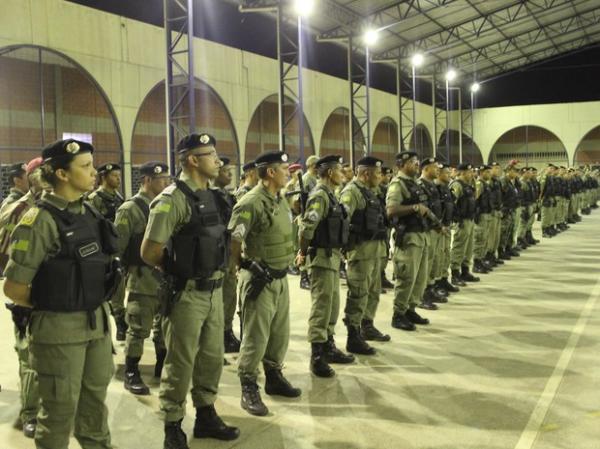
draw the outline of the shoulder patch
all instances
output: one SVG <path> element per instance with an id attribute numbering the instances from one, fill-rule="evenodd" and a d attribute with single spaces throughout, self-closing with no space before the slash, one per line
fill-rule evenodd
<path id="1" fill-rule="evenodd" d="M 26 226 L 32 226 L 35 221 L 39 213 L 40 209 L 38 207 L 34 207 L 30 209 L 29 209 L 22 218 L 19 224 Z"/>
<path id="2" fill-rule="evenodd" d="M 177 190 L 177 188 L 176 184 L 173 183 L 166 187 L 161 193 L 165 195 L 171 196 L 173 193 L 173 192 Z"/>

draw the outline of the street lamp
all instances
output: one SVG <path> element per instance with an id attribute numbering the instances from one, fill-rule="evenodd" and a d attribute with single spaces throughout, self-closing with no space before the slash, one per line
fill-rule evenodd
<path id="1" fill-rule="evenodd" d="M 451 69 L 449 69 L 446 73 L 445 78 L 447 82 L 453 81 L 456 78 L 457 74 L 455 70 Z"/>
<path id="2" fill-rule="evenodd" d="M 415 53 L 411 59 L 411 63 L 413 67 L 421 67 L 424 62 L 424 57 L 422 54 L 418 53 Z"/>
<path id="3" fill-rule="evenodd" d="M 413 95 L 412 102 L 412 111 L 413 127 L 412 131 L 413 143 L 413 148 L 416 152 L 417 150 L 416 121 L 416 68 L 421 66 L 424 62 L 424 58 L 422 54 L 416 52 L 411 59 L 412 71 L 412 91 Z"/>
<path id="4" fill-rule="evenodd" d="M 307 17 L 313 12 L 315 4 L 315 0 L 294 0 L 294 7 L 295 11 L 298 16 Z"/>
<path id="5" fill-rule="evenodd" d="M 450 123 L 449 116 L 450 115 L 449 110 L 449 83 L 455 79 L 457 75 L 456 71 L 450 68 L 446 73 L 445 77 L 446 99 L 446 144 L 447 162 L 450 163 L 450 131 L 449 127 Z"/>
<path id="6" fill-rule="evenodd" d="M 470 87 L 471 93 L 476 93 L 478 92 L 480 88 L 480 84 L 478 82 L 474 82 Z"/>
<path id="7" fill-rule="evenodd" d="M 370 29 L 365 32 L 363 38 L 365 44 L 367 48 L 374 45 L 377 41 L 379 37 L 378 35 L 378 31 L 376 30 Z"/>
<path id="8" fill-rule="evenodd" d="M 481 86 L 478 82 L 474 81 L 470 88 L 471 110 L 471 141 L 472 139 L 471 148 L 472 154 L 474 154 L 474 118 L 474 98 L 475 94 L 479 91 Z"/>

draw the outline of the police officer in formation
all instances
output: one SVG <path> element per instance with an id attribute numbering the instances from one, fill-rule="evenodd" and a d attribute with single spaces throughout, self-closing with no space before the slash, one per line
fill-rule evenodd
<path id="1" fill-rule="evenodd" d="M 249 161 L 242 166 L 242 182 L 235 194 L 236 201 L 239 201 L 242 197 L 256 186 L 258 182 L 258 178 L 257 173 L 256 166 L 254 161 Z"/>
<path id="2" fill-rule="evenodd" d="M 29 190 L 29 185 L 27 173 L 26 171 L 27 167 L 25 163 L 21 162 L 20 163 L 12 164 L 8 170 L 8 176 L 10 187 L 9 193 L 7 197 L 3 199 L 2 203 L 0 205 L 0 214 L 2 214 L 9 205 L 15 202 L 25 195 Z"/>
<path id="3" fill-rule="evenodd" d="M 488 244 L 489 236 L 492 232 L 493 222 L 494 217 L 493 214 L 494 208 L 492 196 L 491 177 L 492 166 L 487 165 L 483 165 L 478 168 L 479 175 L 475 183 L 476 209 L 473 250 L 473 271 L 476 273 L 488 273 L 493 266 L 489 261 L 487 255 L 489 251 L 489 246 Z"/>

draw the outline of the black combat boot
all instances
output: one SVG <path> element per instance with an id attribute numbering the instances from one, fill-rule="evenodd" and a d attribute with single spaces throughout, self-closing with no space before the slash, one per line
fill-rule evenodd
<path id="1" fill-rule="evenodd" d="M 447 277 L 444 277 L 438 281 L 438 285 L 445 290 L 450 293 L 450 292 L 455 293 L 460 291 L 459 287 L 456 286 L 449 282 Z"/>
<path id="2" fill-rule="evenodd" d="M 305 270 L 304 270 L 300 272 L 300 288 L 306 290 L 310 290 L 311 288 L 310 280 L 308 274 L 309 273 Z"/>
<path id="3" fill-rule="evenodd" d="M 326 345 L 324 349 L 326 357 L 329 363 L 343 364 L 347 364 L 355 362 L 355 357 L 351 354 L 346 354 L 336 347 L 333 335 L 329 335 L 327 340 Z"/>
<path id="4" fill-rule="evenodd" d="M 512 257 L 520 257 L 520 254 L 517 248 L 513 247 L 511 247 L 507 249 L 507 251 L 510 255 Z"/>
<path id="5" fill-rule="evenodd" d="M 431 324 L 429 320 L 425 318 L 420 316 L 415 310 L 412 306 L 405 314 L 407 319 L 412 323 L 416 325 L 426 325 Z"/>
<path id="6" fill-rule="evenodd" d="M 229 329 L 224 331 L 224 343 L 225 353 L 235 353 L 239 352 L 241 343 L 237 338 L 234 333 L 233 329 Z"/>
<path id="7" fill-rule="evenodd" d="M 364 355 L 374 355 L 376 352 L 375 348 L 371 347 L 363 338 L 360 330 L 358 326 L 351 325 L 345 318 L 344 322 L 347 328 L 347 339 L 346 350 L 352 353 Z"/>
<path id="8" fill-rule="evenodd" d="M 391 340 L 390 335 L 384 334 L 377 329 L 374 325 L 373 320 L 363 319 L 361 323 L 361 332 L 362 336 L 365 341 L 372 341 L 387 342 Z"/>
<path id="9" fill-rule="evenodd" d="M 479 259 L 474 259 L 473 268 L 473 272 L 476 273 L 487 274 L 491 270 L 489 270 L 483 265 L 481 260 Z"/>
<path id="10" fill-rule="evenodd" d="M 28 438 L 34 438 L 37 425 L 37 419 L 33 418 L 22 423 L 22 431 L 24 436 Z"/>
<path id="11" fill-rule="evenodd" d="M 506 247 L 505 249 L 504 247 L 499 250 L 499 258 L 502 260 L 511 260 L 511 256 Z"/>
<path id="12" fill-rule="evenodd" d="M 401 313 L 395 311 L 392 320 L 391 324 L 394 328 L 403 330 L 408 331 L 412 331 L 416 330 L 416 326 L 409 320 L 405 313 Z"/>
<path id="13" fill-rule="evenodd" d="M 424 292 L 422 303 L 432 303 L 435 307 L 435 303 L 447 303 L 447 297 L 439 293 L 433 284 L 427 286 Z M 434 308 L 428 310 L 437 310 L 437 306 Z M 426 306 L 422 308 L 427 308 Z"/>
<path id="14" fill-rule="evenodd" d="M 382 288 L 389 289 L 390 289 L 394 288 L 394 284 L 390 281 L 387 278 L 384 270 L 382 270 L 381 273 L 381 284 Z"/>
<path id="15" fill-rule="evenodd" d="M 196 408 L 196 415 L 193 432 L 194 438 L 215 438 L 213 439 L 228 441 L 237 439 L 240 435 L 240 431 L 238 428 L 226 425 L 218 415 L 213 404 L 210 405 Z"/>
<path id="16" fill-rule="evenodd" d="M 461 274 L 461 279 L 462 279 L 467 282 L 479 282 L 481 278 L 472 275 L 469 270 L 469 269 L 468 265 L 464 265 L 460 268 L 462 269 Z"/>
<path id="17" fill-rule="evenodd" d="M 127 356 L 125 361 L 126 363 L 125 374 L 124 387 L 133 394 L 138 395 L 149 395 L 150 391 L 148 386 L 144 384 L 140 374 L 138 364 L 140 360 L 140 357 L 131 357 Z"/>
<path id="18" fill-rule="evenodd" d="M 452 275 L 451 280 L 452 284 L 463 287 L 467 285 L 464 279 L 462 279 L 461 274 L 459 270 L 454 270 L 454 269 L 450 271 Z"/>
<path id="19" fill-rule="evenodd" d="M 156 357 L 156 361 L 154 369 L 154 377 L 159 378 L 161 377 L 165 359 L 167 351 L 163 344 L 154 340 L 155 351 Z"/>
<path id="20" fill-rule="evenodd" d="M 182 420 L 177 421 L 165 422 L 165 426 L 164 429 L 165 433 L 164 444 L 163 449 L 189 449 L 186 435 L 181 428 L 181 424 Z"/>
<path id="21" fill-rule="evenodd" d="M 479 259 L 482 266 L 485 269 L 489 272 L 493 271 L 496 265 L 493 262 L 489 261 L 484 257 L 485 258 Z"/>
<path id="22" fill-rule="evenodd" d="M 327 361 L 326 357 L 325 352 L 326 343 L 311 343 L 311 350 L 310 369 L 312 373 L 318 377 L 322 377 L 327 378 L 335 376 L 335 371 L 331 368 Z"/>
<path id="23" fill-rule="evenodd" d="M 128 328 L 125 318 L 125 310 L 123 310 L 113 314 L 115 320 L 116 328 L 116 341 L 125 341 Z"/>
<path id="24" fill-rule="evenodd" d="M 280 369 L 265 369 L 265 375 L 266 379 L 265 384 L 265 392 L 269 395 L 277 395 L 285 397 L 294 398 L 299 397 L 302 393 L 301 389 L 293 387 L 287 379 L 283 375 Z"/>
<path id="25" fill-rule="evenodd" d="M 241 384 L 242 390 L 241 407 L 249 413 L 256 416 L 265 416 L 270 412 L 263 402 L 256 382 L 248 380 L 242 380 Z"/>
<path id="26" fill-rule="evenodd" d="M 294 265 L 290 265 L 288 268 L 288 274 L 297 276 L 298 275 L 300 274 L 300 270 Z"/>

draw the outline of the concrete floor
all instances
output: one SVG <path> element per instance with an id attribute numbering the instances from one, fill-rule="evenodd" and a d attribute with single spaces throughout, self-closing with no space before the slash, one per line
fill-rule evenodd
<path id="1" fill-rule="evenodd" d="M 191 440 L 191 448 L 241 448 L 248 449 L 291 448 L 356 449 L 360 448 L 445 449 L 600 449 L 600 364 L 597 359 L 600 352 L 600 263 L 600 240 L 597 233 L 600 223 L 600 212 L 596 212 L 568 231 L 532 249 L 455 295 L 439 311 L 424 313 L 433 323 L 412 333 L 391 329 L 390 322 L 393 298 L 391 292 L 382 296 L 377 325 L 392 336 L 392 342 L 377 344 L 378 356 L 360 357 L 356 364 L 336 368 L 338 375 L 332 379 L 317 379 L 308 372 L 309 345 L 305 342 L 310 295 L 298 289 L 298 278 L 292 277 L 292 333 L 285 374 L 304 391 L 299 400 L 264 399 L 272 413 L 263 419 L 247 415 L 239 406 L 240 391 L 234 365 L 225 367 L 217 409 L 227 422 L 240 427 L 242 435 L 238 441 Z M 117 346 L 119 370 L 109 389 L 110 424 L 116 449 L 162 449 L 162 424 L 158 415 L 157 382 L 152 382 L 152 396 L 134 397 L 122 388 L 122 346 Z M 11 427 L 18 413 L 17 362 L 12 347 L 12 328 L 8 313 L 0 313 L 0 326 L 4 337 L 0 346 L 0 449 L 34 448 L 34 444 Z M 150 379 L 154 353 L 149 343 L 143 360 L 145 379 Z M 188 414 L 183 429 L 191 436 L 194 409 L 188 404 Z M 343 346 L 345 329 L 339 325 L 338 346 Z"/>

